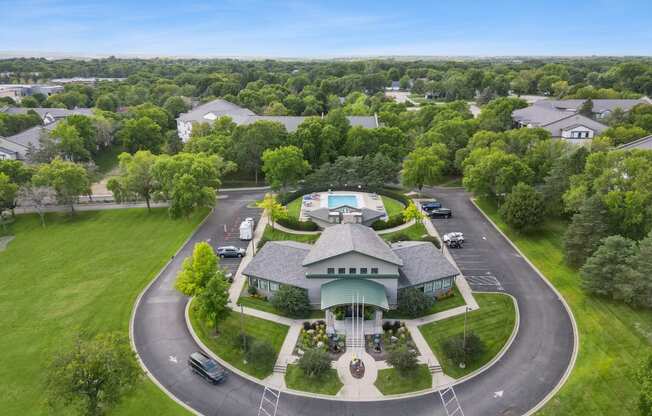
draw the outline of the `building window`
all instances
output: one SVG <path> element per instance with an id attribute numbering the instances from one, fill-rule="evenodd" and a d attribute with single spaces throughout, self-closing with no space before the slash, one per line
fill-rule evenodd
<path id="1" fill-rule="evenodd" d="M 360 274 L 366 274 L 368 273 L 368 269 L 366 268 L 360 268 Z"/>
<path id="2" fill-rule="evenodd" d="M 349 268 L 349 274 L 357 274 L 357 269 L 355 268 Z"/>
<path id="3" fill-rule="evenodd" d="M 335 268 L 328 268 L 327 270 L 327 274 L 335 274 Z"/>
<path id="4" fill-rule="evenodd" d="M 371 270 L 371 274 L 378 274 L 378 268 L 376 268 L 372 267 Z"/>
<path id="5" fill-rule="evenodd" d="M 449 279 L 445 279 L 447 280 L 443 280 L 442 284 L 442 288 L 444 288 L 445 289 L 450 287 L 451 285 L 451 280 Z"/>
<path id="6" fill-rule="evenodd" d="M 433 282 L 429 282 L 424 285 L 424 292 L 428 293 L 433 291 Z"/>
<path id="7" fill-rule="evenodd" d="M 433 287 L 435 291 L 438 290 L 440 290 L 442 286 L 442 281 L 440 280 L 438 280 L 433 282 Z"/>
<path id="8" fill-rule="evenodd" d="M 338 268 L 338 274 L 342 275 L 346 273 L 346 269 L 344 268 Z"/>
<path id="9" fill-rule="evenodd" d="M 278 291 L 279 287 L 279 284 L 274 282 L 270 282 L 269 287 L 270 285 L 270 291 L 273 292 L 274 292 Z"/>

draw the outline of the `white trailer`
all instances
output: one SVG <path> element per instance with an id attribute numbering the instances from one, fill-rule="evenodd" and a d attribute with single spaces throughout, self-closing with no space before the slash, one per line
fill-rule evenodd
<path id="1" fill-rule="evenodd" d="M 252 220 L 248 219 L 241 223 L 239 228 L 240 240 L 248 240 L 246 241 L 252 240 L 253 236 L 254 224 Z"/>

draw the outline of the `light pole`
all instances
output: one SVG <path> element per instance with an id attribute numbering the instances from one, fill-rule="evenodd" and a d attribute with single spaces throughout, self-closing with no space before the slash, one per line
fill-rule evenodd
<path id="1" fill-rule="evenodd" d="M 469 309 L 468 305 L 465 308 L 464 322 L 463 339 L 463 362 L 459 364 L 460 369 L 461 368 L 465 368 L 466 366 L 466 362 L 465 364 L 466 358 L 466 342 L 467 322 L 467 317 Z"/>

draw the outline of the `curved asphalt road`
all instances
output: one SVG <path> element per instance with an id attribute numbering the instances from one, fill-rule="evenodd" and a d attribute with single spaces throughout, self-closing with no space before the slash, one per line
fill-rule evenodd
<path id="1" fill-rule="evenodd" d="M 513 343 L 504 356 L 486 372 L 454 387 L 465 416 L 496 415 L 522 415 L 536 405 L 558 384 L 570 362 L 574 340 L 571 321 L 558 297 L 469 201 L 469 193 L 455 189 L 438 189 L 431 192 L 446 206 L 452 208 L 455 216 L 448 220 L 434 220 L 439 232 L 462 231 L 468 241 L 463 250 L 453 250 L 453 255 L 464 273 L 475 290 L 503 290 L 513 295 L 518 301 L 520 312 L 520 329 Z M 262 191 L 225 192 L 227 198 L 219 200 L 216 208 L 199 230 L 144 294 L 134 316 L 133 339 L 137 352 L 149 371 L 168 391 L 197 411 L 206 415 L 256 415 L 262 392 L 262 386 L 232 374 L 225 384 L 217 386 L 209 385 L 189 371 L 185 361 L 190 353 L 199 349 L 186 328 L 184 310 L 187 299 L 173 289 L 173 283 L 182 261 L 191 251 L 196 242 L 209 239 L 214 246 L 225 244 L 244 245 L 238 240 L 237 228 L 242 218 L 260 214 L 245 206 L 262 196 Z M 438 393 L 414 398 L 374 402 L 348 402 L 307 398 L 282 393 L 278 411 L 278 415 L 427 415 L 445 415 Z M 237 261 L 229 265 L 235 271 Z M 493 394 L 502 390 L 502 396 Z"/>

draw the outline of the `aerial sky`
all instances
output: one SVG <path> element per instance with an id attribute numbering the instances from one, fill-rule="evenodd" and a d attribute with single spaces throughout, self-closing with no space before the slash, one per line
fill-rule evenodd
<path id="1" fill-rule="evenodd" d="M 180 0 L 101 0 L 0 0 L 0 52 L 51 52 L 86 55 L 207 56 L 269 57 L 329 57 L 397 55 L 472 56 L 538 55 L 652 55 L 652 0 L 458 0 L 404 1 L 365 0 L 331 1 L 212 0 L 208 1 Z"/>

